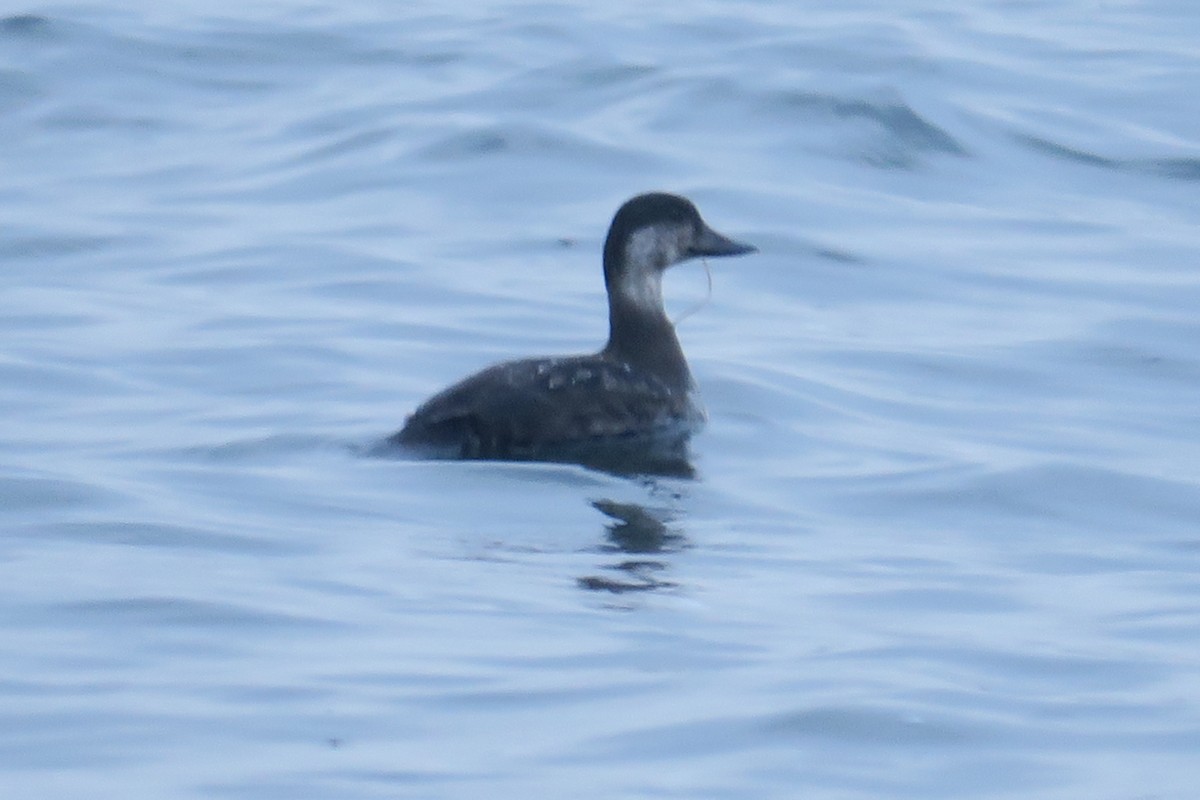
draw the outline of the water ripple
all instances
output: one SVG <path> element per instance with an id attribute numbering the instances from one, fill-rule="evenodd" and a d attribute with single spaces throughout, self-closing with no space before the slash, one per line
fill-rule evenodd
<path id="1" fill-rule="evenodd" d="M 1194 9 L 1185 3 L 802 6 L 780 2 L 687 4 L 102 4 L 0 13 L 0 445 L 0 766 L 13 796 L 554 797 L 1192 797 L 1200 713 L 1195 691 L 1200 572 L 1200 356 Z M 756 257 L 713 267 L 713 302 L 679 331 L 712 418 L 682 475 L 615 474 L 558 465 L 431 462 L 361 456 L 432 391 L 494 359 L 594 348 L 606 335 L 600 253 L 611 213 L 630 194 L 657 187 L 689 194 L 716 228 L 760 246 Z M 673 311 L 704 290 L 696 264 L 670 272 L 664 289 Z"/>

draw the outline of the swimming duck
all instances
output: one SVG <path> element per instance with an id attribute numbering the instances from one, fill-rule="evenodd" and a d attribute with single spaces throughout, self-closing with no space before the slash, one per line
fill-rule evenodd
<path id="1" fill-rule="evenodd" d="M 666 193 L 648 193 L 629 199 L 615 214 L 603 247 L 603 264 L 609 311 L 609 338 L 602 350 L 592 354 L 522 359 L 493 365 L 439 392 L 416 409 L 400 431 L 388 438 L 388 444 L 441 458 L 585 461 L 604 450 L 672 452 L 686 446 L 689 436 L 703 425 L 706 415 L 674 328 L 664 310 L 661 278 L 668 267 L 696 257 L 731 256 L 755 252 L 756 248 L 721 235 L 709 227 L 689 199 Z"/>

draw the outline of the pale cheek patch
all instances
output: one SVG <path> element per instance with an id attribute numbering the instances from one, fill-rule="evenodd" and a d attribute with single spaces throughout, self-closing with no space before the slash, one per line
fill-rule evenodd
<path id="1" fill-rule="evenodd" d="M 661 282 L 663 267 L 678 261 L 682 251 L 678 237 L 654 228 L 644 228 L 631 235 L 626 247 L 627 267 L 620 283 L 620 292 L 635 305 L 648 310 L 660 310 L 663 304 Z"/>
<path id="2" fill-rule="evenodd" d="M 656 270 L 648 272 L 638 273 L 627 273 L 621 278 L 620 291 L 623 297 L 627 298 L 636 307 L 651 311 L 660 310 L 663 304 L 661 282 L 661 274 Z"/>
<path id="3" fill-rule="evenodd" d="M 661 268 L 677 260 L 679 247 L 677 237 L 671 236 L 659 227 L 646 227 L 632 233 L 626 245 L 626 264 L 642 269 L 649 267 Z"/>

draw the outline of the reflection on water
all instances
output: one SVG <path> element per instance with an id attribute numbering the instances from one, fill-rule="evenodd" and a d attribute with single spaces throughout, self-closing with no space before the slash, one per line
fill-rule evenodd
<path id="1" fill-rule="evenodd" d="M 521 458 L 501 459 L 462 457 L 456 454 L 416 452 L 394 442 L 389 438 L 361 450 L 366 456 L 388 458 L 410 458 L 444 460 L 513 460 L 549 463 L 576 464 L 618 477 L 627 478 L 661 477 L 668 478 L 694 479 L 697 475 L 691 462 L 687 441 L 674 440 L 647 446 L 644 441 L 633 444 L 607 443 L 601 446 L 564 447 L 551 450 L 543 448 L 535 455 Z"/>
<path id="2" fill-rule="evenodd" d="M 595 500 L 592 505 L 611 519 L 607 524 L 606 544 L 601 547 L 602 552 L 624 555 L 642 556 L 677 552 L 687 546 L 686 537 L 669 527 L 672 515 L 665 510 L 648 508 L 634 503 L 621 503 L 609 500 Z M 667 569 L 667 564 L 661 560 L 646 558 L 621 559 L 607 567 L 614 575 L 587 576 L 577 579 L 580 587 L 588 590 L 623 593 L 673 587 L 674 583 L 660 577 Z"/>
<path id="3" fill-rule="evenodd" d="M 672 447 L 647 450 L 638 449 L 608 450 L 585 454 L 569 461 L 619 477 L 634 478 L 652 476 L 668 478 L 694 479 L 696 475 L 686 442 Z"/>

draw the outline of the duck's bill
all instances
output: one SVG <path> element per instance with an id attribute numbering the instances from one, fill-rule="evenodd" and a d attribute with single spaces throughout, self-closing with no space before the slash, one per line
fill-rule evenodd
<path id="1" fill-rule="evenodd" d="M 726 237 L 706 227 L 700 234 L 692 245 L 692 254 L 696 256 L 731 256 L 758 252 L 755 246 L 739 242 Z"/>

